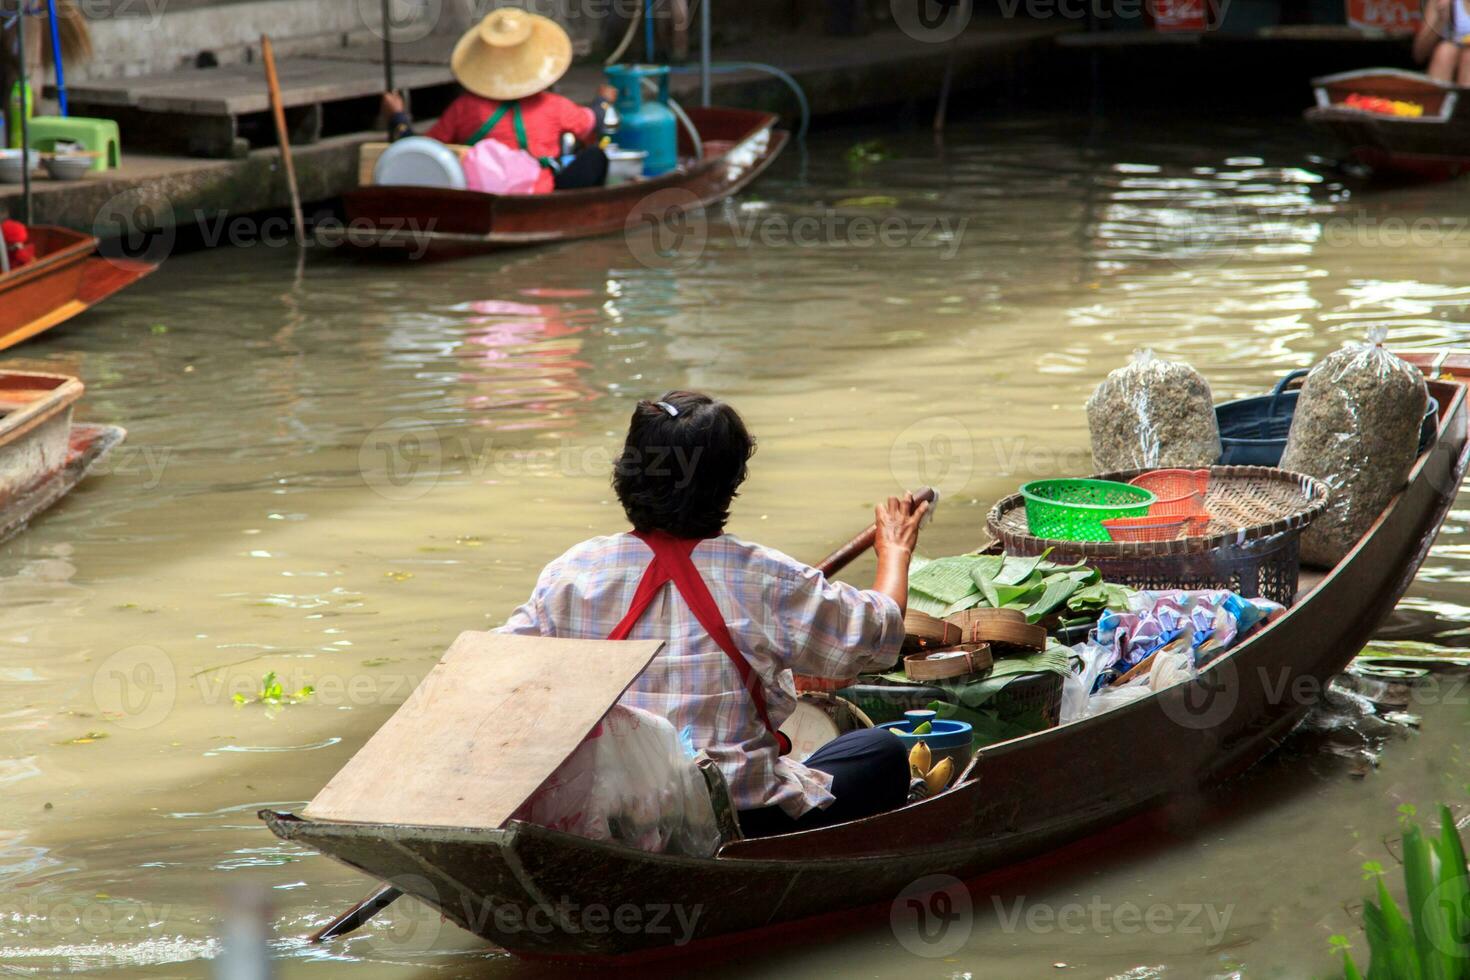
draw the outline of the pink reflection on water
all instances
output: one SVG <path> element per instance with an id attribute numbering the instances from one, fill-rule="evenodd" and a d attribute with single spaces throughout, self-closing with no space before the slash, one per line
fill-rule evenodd
<path id="1" fill-rule="evenodd" d="M 555 304 L 536 304 L 510 300 L 481 300 L 468 305 L 475 314 L 459 354 L 477 367 L 464 378 L 476 390 L 469 400 L 470 407 L 487 415 L 486 424 L 503 431 L 527 429 L 565 429 L 574 426 L 577 406 L 600 395 L 579 376 L 592 365 L 580 358 L 586 321 L 597 314 L 595 308 L 564 309 Z M 592 294 L 584 290 L 550 290 L 554 293 Z"/>

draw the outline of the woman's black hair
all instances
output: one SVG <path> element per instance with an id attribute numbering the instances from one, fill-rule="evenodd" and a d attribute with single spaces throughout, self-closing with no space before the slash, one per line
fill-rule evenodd
<path id="1" fill-rule="evenodd" d="M 738 413 L 730 406 L 701 393 L 674 390 L 656 401 L 640 401 L 634 409 L 624 447 L 614 469 L 612 484 L 629 520 L 639 532 L 661 531 L 680 538 L 705 538 L 720 535 L 729 516 L 729 506 L 747 475 L 747 462 L 757 448 Z"/>

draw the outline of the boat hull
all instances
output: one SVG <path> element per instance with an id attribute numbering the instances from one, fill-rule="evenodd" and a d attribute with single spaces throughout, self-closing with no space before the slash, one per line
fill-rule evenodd
<path id="1" fill-rule="evenodd" d="M 774 128 L 778 117 L 762 112 L 714 108 L 693 108 L 688 112 L 706 144 L 706 159 L 658 178 L 608 187 L 530 195 L 503 195 L 425 187 L 362 187 L 343 195 L 346 225 L 326 236 L 328 242 L 400 257 L 447 258 L 624 232 L 646 222 L 659 226 L 674 214 L 709 206 L 739 191 L 762 173 L 783 149 L 787 134 Z"/>
<path id="2" fill-rule="evenodd" d="M 1345 147 L 1350 158 L 1378 174 L 1425 180 L 1453 179 L 1470 171 L 1470 90 L 1432 80 L 1421 74 L 1390 69 L 1371 69 L 1322 77 L 1313 81 L 1317 105 L 1305 112 L 1307 122 Z M 1349 107 L 1343 101 L 1352 94 L 1415 102 L 1424 107 L 1423 116 L 1400 117 Z"/>
<path id="3" fill-rule="evenodd" d="M 7 540 L 25 529 L 31 521 L 60 500 L 85 478 L 126 436 L 125 430 L 119 426 L 84 424 L 72 424 L 68 439 L 67 453 L 63 464 L 28 487 L 25 491 L 0 505 L 0 542 Z"/>
<path id="4" fill-rule="evenodd" d="M 821 830 L 727 843 L 713 860 L 648 854 L 513 821 L 501 830 L 453 829 L 316 822 L 263 810 L 271 831 L 391 882 L 469 930 L 519 955 L 589 958 L 653 953 L 847 910 L 892 903 L 936 874 L 967 880 L 1048 852 L 1238 774 L 1272 751 L 1365 644 L 1411 583 L 1458 491 L 1469 462 L 1465 387 L 1436 381 L 1431 388 L 1441 405 L 1439 438 L 1416 464 L 1409 483 L 1345 560 L 1305 591 L 1290 610 L 1208 667 L 1200 676 L 1102 715 L 982 749 L 955 789 L 889 813 Z M 630 929 L 602 917 L 620 909 Z M 656 930 L 647 921 L 659 908 L 666 911 Z"/>
<path id="5" fill-rule="evenodd" d="M 8 348 L 70 319 L 123 288 L 151 273 L 157 267 L 145 263 L 100 258 L 96 253 L 98 241 L 91 236 L 57 227 L 33 226 L 30 230 L 39 255 L 35 262 L 0 277 L 0 349 Z"/>

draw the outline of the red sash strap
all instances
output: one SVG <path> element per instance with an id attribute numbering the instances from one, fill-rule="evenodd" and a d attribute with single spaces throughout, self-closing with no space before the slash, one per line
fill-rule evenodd
<path id="1" fill-rule="evenodd" d="M 634 626 L 665 584 L 672 581 L 700 624 L 723 651 L 737 670 L 764 727 L 775 738 L 783 755 L 791 750 L 791 741 L 773 725 L 769 716 L 762 683 L 747 659 L 740 652 L 706 583 L 692 562 L 691 553 L 702 539 L 683 539 L 660 533 L 632 532 L 653 550 L 654 555 L 639 583 L 629 610 L 609 636 L 610 640 L 626 640 Z"/>

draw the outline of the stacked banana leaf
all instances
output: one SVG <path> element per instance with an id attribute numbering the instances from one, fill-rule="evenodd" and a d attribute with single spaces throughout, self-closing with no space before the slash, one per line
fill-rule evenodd
<path id="1" fill-rule="evenodd" d="M 1103 582 L 1099 573 L 1083 564 L 1061 565 L 1047 561 L 1046 554 L 1030 557 L 983 554 L 970 554 L 934 559 L 914 557 L 910 570 L 908 607 L 942 618 L 964 610 L 979 607 L 1018 609 L 1024 613 L 1028 622 L 1035 623 L 1057 614 L 1062 617 L 1095 615 L 1107 608 L 1126 609 L 1130 589 Z"/>

